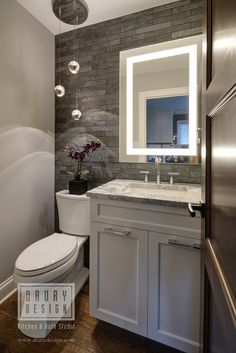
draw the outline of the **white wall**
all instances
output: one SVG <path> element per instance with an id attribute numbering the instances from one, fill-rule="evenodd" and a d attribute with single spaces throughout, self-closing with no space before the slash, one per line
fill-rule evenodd
<path id="1" fill-rule="evenodd" d="M 15 261 L 20 252 L 31 243 L 50 234 L 54 228 L 54 96 L 53 92 L 54 80 L 54 36 L 14 0 L 1 0 L 0 5 L 0 95 L 0 285 L 13 274 Z"/>

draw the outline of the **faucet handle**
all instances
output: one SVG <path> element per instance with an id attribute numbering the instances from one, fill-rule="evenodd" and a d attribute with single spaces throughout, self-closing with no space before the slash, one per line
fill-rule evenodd
<path id="1" fill-rule="evenodd" d="M 172 177 L 177 176 L 180 174 L 176 172 L 168 172 L 168 175 L 170 175 L 170 184 L 173 184 L 174 182 L 174 178 Z"/>
<path id="2" fill-rule="evenodd" d="M 147 184 L 148 180 L 148 177 L 149 171 L 140 171 L 140 174 L 145 174 L 145 181 Z"/>

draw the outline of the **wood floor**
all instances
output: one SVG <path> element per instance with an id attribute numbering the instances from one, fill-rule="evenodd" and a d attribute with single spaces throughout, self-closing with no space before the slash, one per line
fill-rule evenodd
<path id="1" fill-rule="evenodd" d="M 22 334 L 17 328 L 17 294 L 13 295 L 4 303 L 0 307 L 0 353 L 180 353 L 180 352 L 162 345 L 150 340 L 114 326 L 97 320 L 89 315 L 88 284 L 86 284 L 76 299 L 76 319 L 74 326 L 63 330 L 59 328 L 53 330 L 44 342 L 33 342 Z M 68 321 L 63 323 L 67 325 Z"/>

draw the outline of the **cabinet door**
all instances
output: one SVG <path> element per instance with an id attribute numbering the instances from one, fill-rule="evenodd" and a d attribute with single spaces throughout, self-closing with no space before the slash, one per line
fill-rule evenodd
<path id="1" fill-rule="evenodd" d="M 150 233 L 149 240 L 149 286 L 148 309 L 148 337 L 155 340 L 185 352 L 189 352 L 194 353 L 199 352 L 199 334 L 200 296 L 200 261 L 199 240 L 194 241 L 193 239 L 157 233 Z"/>
<path id="2" fill-rule="evenodd" d="M 147 277 L 148 239 L 148 233 L 145 231 L 92 222 L 92 228 L 90 242 L 90 314 L 100 319 L 142 335 L 147 335 Z"/>

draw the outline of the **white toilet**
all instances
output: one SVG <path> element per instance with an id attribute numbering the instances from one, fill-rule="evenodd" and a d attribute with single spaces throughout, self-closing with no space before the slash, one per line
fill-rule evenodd
<path id="1" fill-rule="evenodd" d="M 59 216 L 59 228 L 64 233 L 55 233 L 40 240 L 27 247 L 18 257 L 15 264 L 14 279 L 16 283 L 75 283 L 75 296 L 77 295 L 87 279 L 90 271 L 84 265 L 84 249 L 83 245 L 90 233 L 90 199 L 85 195 L 73 195 L 68 193 L 67 189 L 56 194 Z M 44 325 L 45 329 L 34 329 L 29 329 L 29 325 L 18 325 L 19 329 L 27 336 L 35 338 L 42 338 L 47 336 L 52 329 L 50 325 Z"/>

